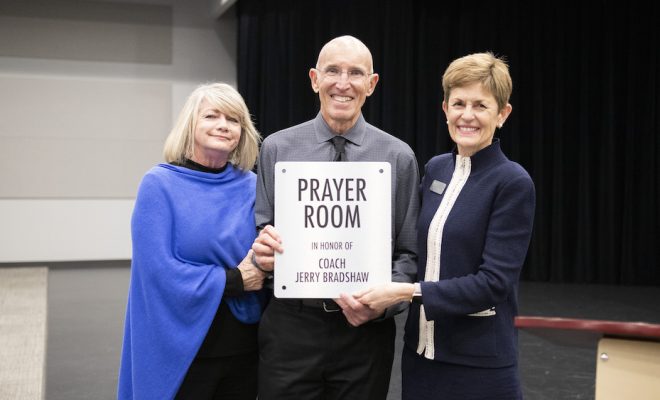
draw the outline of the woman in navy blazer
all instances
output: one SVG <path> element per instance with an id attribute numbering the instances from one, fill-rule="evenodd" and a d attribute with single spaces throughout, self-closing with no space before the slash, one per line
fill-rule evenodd
<path id="1" fill-rule="evenodd" d="M 401 301 L 412 301 L 406 325 L 402 361 L 402 399 L 496 399 L 509 400 L 522 398 L 517 362 L 517 332 L 514 326 L 514 318 L 518 311 L 517 297 L 520 271 L 525 259 L 532 231 L 535 203 L 534 185 L 528 173 L 518 164 L 507 159 L 494 136 L 495 130 L 502 127 L 512 110 L 509 100 L 512 89 L 512 82 L 505 62 L 491 53 L 476 53 L 454 60 L 443 74 L 444 109 L 450 135 L 456 146 L 452 152 L 434 157 L 427 164 L 420 188 L 422 203 L 418 224 L 418 283 L 389 283 L 354 294 L 357 299 L 375 309 L 383 309 Z"/>

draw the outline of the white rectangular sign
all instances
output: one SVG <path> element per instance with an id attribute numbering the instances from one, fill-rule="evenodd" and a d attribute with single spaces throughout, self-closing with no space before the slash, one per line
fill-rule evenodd
<path id="1" fill-rule="evenodd" d="M 377 284 L 391 281 L 391 168 L 388 162 L 277 162 L 275 166 L 275 226 L 281 236 L 284 253 L 275 255 L 274 292 L 277 298 L 337 298 L 342 293 L 350 293 Z"/>

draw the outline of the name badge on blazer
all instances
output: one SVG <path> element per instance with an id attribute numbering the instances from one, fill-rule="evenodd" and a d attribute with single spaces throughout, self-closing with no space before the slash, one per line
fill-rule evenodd
<path id="1" fill-rule="evenodd" d="M 434 179 L 430 186 L 430 191 L 442 195 L 447 185 L 445 183 L 435 180 Z"/>

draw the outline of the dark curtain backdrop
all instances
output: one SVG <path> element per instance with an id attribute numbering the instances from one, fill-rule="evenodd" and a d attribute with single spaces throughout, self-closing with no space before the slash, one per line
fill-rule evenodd
<path id="1" fill-rule="evenodd" d="M 512 114 L 499 134 L 505 154 L 527 168 L 537 187 L 537 208 L 534 233 L 522 279 L 539 281 L 653 285 L 660 285 L 660 13 L 657 1 L 643 6 L 634 1 L 552 2 L 473 1 L 469 2 L 403 1 L 239 0 L 238 85 L 263 136 L 315 117 L 320 104 L 309 86 L 308 69 L 314 66 L 321 46 L 335 36 L 350 34 L 359 38 L 371 49 L 380 81 L 374 95 L 368 99 L 363 110 L 366 120 L 407 142 L 417 154 L 420 171 L 431 156 L 452 150 L 441 106 L 441 75 L 452 59 L 474 52 L 491 51 L 508 59 L 514 84 Z"/>

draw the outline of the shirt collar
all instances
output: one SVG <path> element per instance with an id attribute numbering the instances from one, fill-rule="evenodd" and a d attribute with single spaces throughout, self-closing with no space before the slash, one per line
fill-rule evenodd
<path id="1" fill-rule="evenodd" d="M 352 143 L 359 146 L 363 143 L 366 132 L 367 123 L 361 113 L 354 126 L 352 127 L 345 133 L 342 136 Z M 322 116 L 321 112 L 319 112 L 314 121 L 315 132 L 318 143 L 329 141 L 336 135 L 330 128 Z"/>

